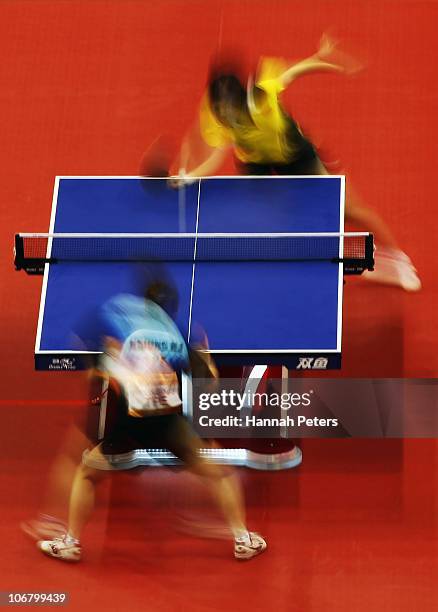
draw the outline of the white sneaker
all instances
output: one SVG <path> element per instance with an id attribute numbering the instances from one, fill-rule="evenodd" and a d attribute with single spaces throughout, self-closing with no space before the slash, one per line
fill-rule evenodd
<path id="1" fill-rule="evenodd" d="M 51 540 L 42 540 L 37 543 L 37 547 L 44 553 L 49 556 L 68 562 L 78 562 L 81 558 L 81 547 L 79 543 L 75 541 L 69 541 L 66 535 L 62 537 Z"/>
<path id="2" fill-rule="evenodd" d="M 410 259 L 406 254 L 399 250 L 385 247 L 377 247 L 375 254 L 375 267 L 374 271 L 365 271 L 362 276 L 367 280 L 379 283 L 398 286 L 406 291 L 413 292 L 418 292 L 421 288 L 421 282 L 413 265 Z"/>
<path id="3" fill-rule="evenodd" d="M 267 544 L 265 540 L 258 534 L 253 532 L 248 532 L 249 538 L 235 538 L 234 557 L 238 560 L 249 560 L 255 556 L 260 554 L 267 548 Z"/>

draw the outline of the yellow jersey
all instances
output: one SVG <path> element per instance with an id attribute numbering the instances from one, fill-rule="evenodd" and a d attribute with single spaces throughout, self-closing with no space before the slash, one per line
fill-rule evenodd
<path id="1" fill-rule="evenodd" d="M 297 125 L 283 110 L 279 102 L 279 95 L 285 87 L 279 77 L 288 69 L 285 60 L 274 58 L 262 58 L 255 86 L 264 92 L 261 103 L 254 100 L 254 87 L 249 86 L 247 100 L 248 108 L 252 122 L 242 125 L 225 126 L 216 118 L 209 104 L 208 94 L 204 94 L 200 110 L 200 131 L 205 142 L 210 146 L 216 148 L 234 147 L 237 158 L 244 163 L 287 163 L 294 160 L 300 150 L 300 142 L 303 138 Z"/>

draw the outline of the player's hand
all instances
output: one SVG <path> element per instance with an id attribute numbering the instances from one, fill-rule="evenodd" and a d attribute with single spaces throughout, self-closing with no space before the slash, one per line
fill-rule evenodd
<path id="1" fill-rule="evenodd" d="M 320 41 L 320 45 L 317 53 L 318 57 L 322 58 L 322 59 L 326 58 L 333 53 L 338 44 L 338 41 L 331 37 L 325 32 L 321 37 Z"/>
<path id="2" fill-rule="evenodd" d="M 344 50 L 339 49 L 339 41 L 325 33 L 321 36 L 320 45 L 316 55 L 320 59 L 338 66 L 340 71 L 347 75 L 353 75 L 365 68 L 363 62 Z"/>
<path id="3" fill-rule="evenodd" d="M 178 189 L 182 187 L 183 185 L 180 178 L 178 177 L 173 177 L 175 176 L 167 178 L 167 185 L 173 189 Z"/>
<path id="4" fill-rule="evenodd" d="M 169 177 L 168 181 L 168 185 L 172 188 L 179 189 L 196 182 L 196 179 L 185 173 L 184 169 L 181 169 L 178 175 Z"/>
<path id="5" fill-rule="evenodd" d="M 175 177 L 169 177 L 167 183 L 171 188 L 175 189 L 179 189 L 184 188 L 184 187 L 194 183 L 196 179 L 190 178 L 191 177 L 183 178 L 182 178 L 178 176 L 173 176 Z"/>

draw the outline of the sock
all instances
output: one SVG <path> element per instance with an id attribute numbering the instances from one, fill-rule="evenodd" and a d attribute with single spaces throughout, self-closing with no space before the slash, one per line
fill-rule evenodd
<path id="1" fill-rule="evenodd" d="M 236 541 L 242 542 L 248 545 L 251 543 L 250 535 L 249 534 L 248 530 L 244 529 L 233 529 L 233 534 Z"/>
<path id="2" fill-rule="evenodd" d="M 65 543 L 71 545 L 80 543 L 78 539 L 74 537 L 68 532 L 65 537 Z"/>

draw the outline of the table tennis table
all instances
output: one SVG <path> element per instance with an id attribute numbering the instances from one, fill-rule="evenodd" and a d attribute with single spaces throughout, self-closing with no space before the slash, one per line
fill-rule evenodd
<path id="1" fill-rule="evenodd" d="M 31 239 L 31 234 L 16 235 L 15 265 L 31 273 L 44 272 L 35 348 L 35 365 L 38 370 L 74 370 L 83 368 L 88 352 L 75 347 L 72 332 L 78 319 L 116 294 L 142 292 L 140 280 L 143 263 L 116 259 L 58 261 L 53 255 L 56 235 L 107 237 L 145 235 L 153 234 L 166 240 L 183 233 L 193 239 L 193 253 L 182 261 L 178 259 L 164 262 L 166 273 L 177 287 L 180 303 L 176 321 L 184 337 L 190 342 L 195 326 L 200 324 L 208 336 L 209 350 L 218 365 L 280 364 L 289 368 L 321 370 L 341 367 L 343 277 L 346 265 L 343 249 L 345 183 L 343 176 L 286 177 L 280 176 L 199 178 L 179 189 L 171 188 L 166 179 L 135 177 L 66 177 L 56 177 L 49 230 L 44 256 L 26 253 L 26 239 Z M 274 261 L 266 260 L 264 256 L 249 261 L 205 260 L 197 256 L 198 238 L 230 235 L 251 237 L 286 234 L 297 235 L 310 234 L 335 235 L 338 258 L 283 260 L 281 256 Z M 354 258 L 348 261 L 352 272 L 372 266 L 372 237 L 366 236 L 366 256 L 361 265 Z"/>

